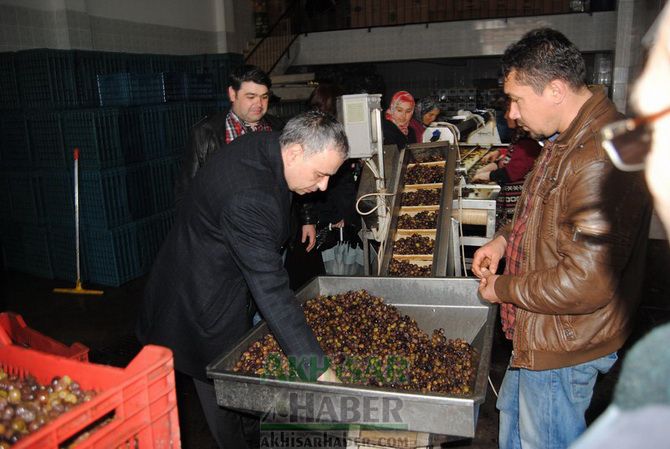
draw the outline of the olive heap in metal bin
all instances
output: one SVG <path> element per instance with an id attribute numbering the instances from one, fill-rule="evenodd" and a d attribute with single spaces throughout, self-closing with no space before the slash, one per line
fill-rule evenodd
<path id="1" fill-rule="evenodd" d="M 384 302 L 382 298 L 370 295 L 366 290 L 359 290 L 336 295 L 322 296 L 307 301 L 302 305 L 306 319 L 340 380 L 349 384 L 387 387 L 400 390 L 465 395 L 473 391 L 478 355 L 476 350 L 463 340 L 446 338 L 442 329 L 434 330 L 431 336 L 422 331 L 411 317 L 400 314 L 397 308 Z M 245 351 L 233 369 L 237 372 L 272 377 L 290 376 L 289 363 L 272 334 L 267 334 L 264 338 L 255 342 Z"/>
<path id="2" fill-rule="evenodd" d="M 417 163 L 438 162 L 445 161 L 445 157 L 443 155 L 439 154 L 428 154 L 426 155 L 418 155 L 414 158 Z"/>
<path id="3" fill-rule="evenodd" d="M 430 277 L 432 273 L 432 264 L 424 265 L 420 265 L 397 259 L 391 259 L 388 272 L 389 276 L 398 277 Z"/>
<path id="4" fill-rule="evenodd" d="M 83 391 L 77 382 L 73 381 L 69 376 L 54 377 L 50 384 L 46 385 L 39 384 L 33 377 L 29 376 L 22 378 L 8 374 L 0 368 L 0 448 L 5 449 L 16 443 L 22 438 L 38 430 L 64 413 L 82 403 L 89 401 L 95 396 L 95 391 Z"/>

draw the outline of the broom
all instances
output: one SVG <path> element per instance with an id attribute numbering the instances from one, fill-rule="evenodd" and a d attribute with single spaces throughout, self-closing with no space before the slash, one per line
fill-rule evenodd
<path id="1" fill-rule="evenodd" d="M 73 153 L 74 159 L 74 199 L 75 221 L 76 245 L 75 249 L 76 261 L 76 284 L 74 288 L 54 288 L 53 293 L 62 293 L 88 295 L 101 295 L 105 292 L 101 290 L 95 290 L 85 289 L 82 287 L 80 261 L 80 240 L 79 217 L 79 198 L 78 175 L 78 170 L 79 148 L 75 148 Z"/>

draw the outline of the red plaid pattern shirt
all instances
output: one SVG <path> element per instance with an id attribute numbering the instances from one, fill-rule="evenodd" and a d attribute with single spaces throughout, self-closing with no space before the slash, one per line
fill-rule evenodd
<path id="1" fill-rule="evenodd" d="M 262 118 L 256 125 L 254 130 L 251 126 L 247 125 L 231 110 L 227 115 L 225 124 L 226 132 L 226 144 L 228 144 L 241 135 L 245 134 L 248 132 L 259 132 L 257 131 L 265 132 L 272 131 L 272 129 L 268 123 Z"/>
<path id="2" fill-rule="evenodd" d="M 525 187 L 525 201 L 522 205 L 517 216 L 515 216 L 510 234 L 508 238 L 505 255 L 506 260 L 505 275 L 519 275 L 523 274 L 522 265 L 524 236 L 529 214 L 533 207 L 536 197 L 530 193 L 537 190 L 542 179 L 550 158 L 552 143 L 547 141 L 544 146 L 544 152 L 538 165 L 537 171 L 530 184 Z M 502 328 L 506 338 L 513 340 L 516 313 L 516 306 L 510 303 L 502 303 L 500 307 Z"/>

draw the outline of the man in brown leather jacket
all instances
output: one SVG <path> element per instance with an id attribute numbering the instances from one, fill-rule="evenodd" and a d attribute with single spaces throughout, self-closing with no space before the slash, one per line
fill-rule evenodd
<path id="1" fill-rule="evenodd" d="M 588 88 L 584 83 L 585 63 L 578 49 L 562 33 L 549 29 L 539 29 L 530 32 L 507 49 L 503 57 L 504 89 L 510 100 L 510 117 L 545 145 L 527 180 L 512 222 L 498 233 L 494 239 L 475 253 L 472 270 L 480 279 L 480 295 L 489 302 L 500 303 L 504 333 L 513 341 L 513 351 L 497 404 L 500 414 L 500 448 L 565 448 L 585 430 L 584 414 L 590 402 L 597 375 L 608 371 L 616 360 L 616 352 L 628 337 L 641 290 L 650 207 L 646 189 L 641 175 L 616 171 L 601 146 L 600 128 L 620 115 L 602 90 Z M 498 264 L 503 257 L 507 260 L 504 275 L 495 275 Z"/>

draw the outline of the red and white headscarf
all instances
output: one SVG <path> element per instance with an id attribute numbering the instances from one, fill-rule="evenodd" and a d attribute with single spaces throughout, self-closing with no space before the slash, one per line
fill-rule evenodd
<path id="1" fill-rule="evenodd" d="M 409 122 L 404 125 L 400 125 L 393 120 L 392 112 L 396 106 L 398 102 L 403 102 L 411 104 L 412 108 L 415 106 L 415 101 L 413 97 L 409 92 L 405 91 L 397 91 L 393 96 L 391 100 L 388 108 L 385 113 L 385 118 L 390 121 L 393 122 L 404 135 L 408 135 L 408 128 Z"/>

